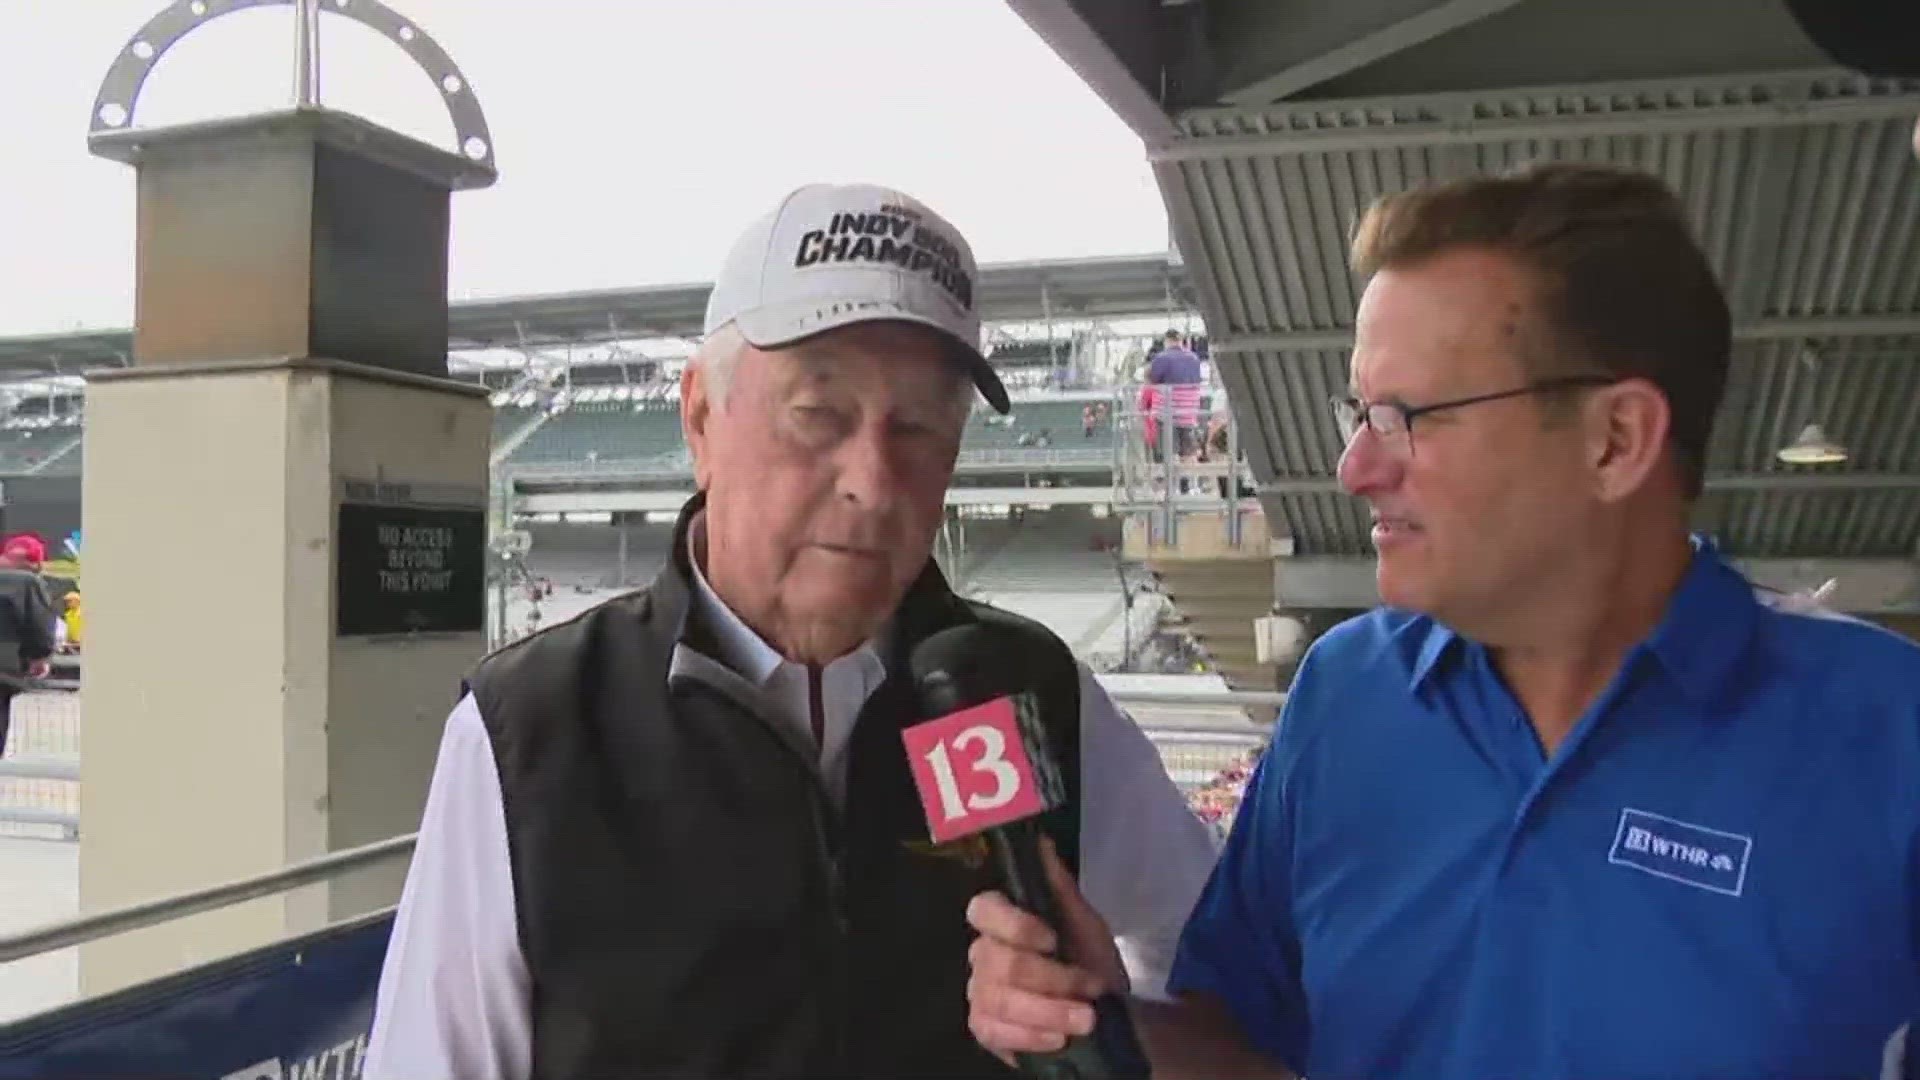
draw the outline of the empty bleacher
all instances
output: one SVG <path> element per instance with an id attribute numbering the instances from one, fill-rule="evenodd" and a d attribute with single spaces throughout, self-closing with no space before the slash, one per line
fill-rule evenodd
<path id="1" fill-rule="evenodd" d="M 1090 444 L 1105 447 L 1109 429 L 1104 425 L 1096 427 L 1092 441 L 1083 436 L 1082 410 L 1089 402 L 1076 400 L 1042 402 L 1024 401 L 1015 403 L 1010 416 L 1002 418 L 991 413 L 976 411 L 968 421 L 962 450 L 1020 449 L 1020 436 L 1047 433 L 1053 448 L 1079 448 Z"/>
<path id="2" fill-rule="evenodd" d="M 558 588 L 584 587 L 619 590 L 649 583 L 667 561 L 673 526 L 662 523 L 633 524 L 628 526 L 565 523 L 525 525 L 533 540 L 526 561 L 528 570 L 535 576 L 550 579 Z M 621 532 L 626 531 L 626 552 L 623 570 L 621 554 Z"/>
<path id="3" fill-rule="evenodd" d="M 966 524 L 966 559 L 960 587 L 973 596 L 1044 623 L 1083 656 L 1120 654 L 1129 631 L 1125 619 L 1125 595 L 1112 548 L 1118 537 L 1113 519 L 1094 517 L 1085 506 L 1027 510 L 1015 517 L 970 519 Z"/>
<path id="4" fill-rule="evenodd" d="M 77 431 L 69 433 L 69 438 L 74 440 L 71 448 L 63 453 L 57 453 L 50 462 L 45 463 L 37 469 L 36 475 L 58 477 L 76 477 L 81 475 L 84 463 L 84 446 Z"/>
<path id="5" fill-rule="evenodd" d="M 509 458 L 509 465 L 544 465 L 595 462 L 644 462 L 680 454 L 684 449 L 677 404 L 669 402 L 598 401 L 575 404 L 552 417 L 521 444 Z"/>
<path id="6" fill-rule="evenodd" d="M 493 414 L 492 429 L 492 444 L 497 446 L 516 433 L 536 415 L 538 410 L 518 405 L 504 404 L 495 406 Z"/>
<path id="7" fill-rule="evenodd" d="M 77 425 L 63 424 L 49 427 L 12 427 L 0 429 L 0 475 L 18 475 L 31 472 L 41 467 L 79 436 L 80 430 Z"/>
<path id="8" fill-rule="evenodd" d="M 1114 552 L 1119 540 L 1118 522 L 1112 518 L 1096 518 L 1085 506 L 1065 506 L 1046 509 L 1029 509 L 1007 520 L 972 520 L 967 523 L 969 552 L 975 553 L 967 572 L 969 586 L 985 592 L 1035 591 L 1116 594 L 1119 588 Z"/>

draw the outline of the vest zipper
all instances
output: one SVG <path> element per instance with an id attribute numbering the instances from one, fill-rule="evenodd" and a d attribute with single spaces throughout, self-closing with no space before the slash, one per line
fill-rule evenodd
<path id="1" fill-rule="evenodd" d="M 846 969 L 850 932 L 844 875 L 844 829 L 828 788 L 824 762 L 826 725 L 821 668 L 809 664 L 807 668 L 810 727 L 816 750 L 814 795 L 816 828 L 823 870 L 826 876 L 827 897 L 837 941 L 833 953 L 833 976 L 832 983 L 835 1012 L 829 1019 L 836 1071 L 845 1071 L 849 1066 L 849 1033 L 841 1021 L 850 1007 L 850 981 Z"/>
<path id="2" fill-rule="evenodd" d="M 850 1005 L 850 978 L 847 968 L 851 923 L 847 908 L 844 875 L 843 829 L 838 809 L 832 801 L 818 755 L 810 762 L 800 755 L 791 740 L 777 740 L 796 758 L 796 764 L 810 773 L 811 808 L 810 819 L 816 844 L 816 857 L 825 882 L 832 929 L 837 939 L 831 952 L 828 972 L 835 1010 L 823 1019 L 831 1026 L 830 1043 L 835 1062 L 834 1074 L 846 1073 L 850 1062 L 850 1035 L 842 1021 Z M 706 686 L 738 708 L 745 709 L 755 721 L 765 722 L 744 700 L 710 685 Z M 824 709 L 819 698 L 810 693 L 810 707 L 820 707 L 819 717 L 823 731 Z"/>

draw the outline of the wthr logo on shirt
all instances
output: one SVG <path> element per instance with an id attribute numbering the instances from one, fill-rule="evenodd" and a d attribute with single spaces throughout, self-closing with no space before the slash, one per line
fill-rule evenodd
<path id="1" fill-rule="evenodd" d="M 1752 844 L 1750 837 L 1719 831 L 1630 808 L 1623 808 L 1608 862 L 1630 867 L 1676 882 L 1736 897 L 1741 896 Z"/>

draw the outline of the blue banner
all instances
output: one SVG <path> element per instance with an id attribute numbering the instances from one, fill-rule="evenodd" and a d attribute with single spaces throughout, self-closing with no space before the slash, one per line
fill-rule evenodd
<path id="1" fill-rule="evenodd" d="M 392 924 L 391 912 L 329 929 L 0 1028 L 0 1080 L 356 1080 L 362 1073 L 379 972 Z"/>

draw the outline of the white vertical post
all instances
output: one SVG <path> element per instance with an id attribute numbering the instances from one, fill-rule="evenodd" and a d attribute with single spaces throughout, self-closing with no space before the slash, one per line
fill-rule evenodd
<path id="1" fill-rule="evenodd" d="M 319 0 L 295 0 L 296 105 L 304 109 L 318 104 L 320 88 L 318 62 Z"/>

